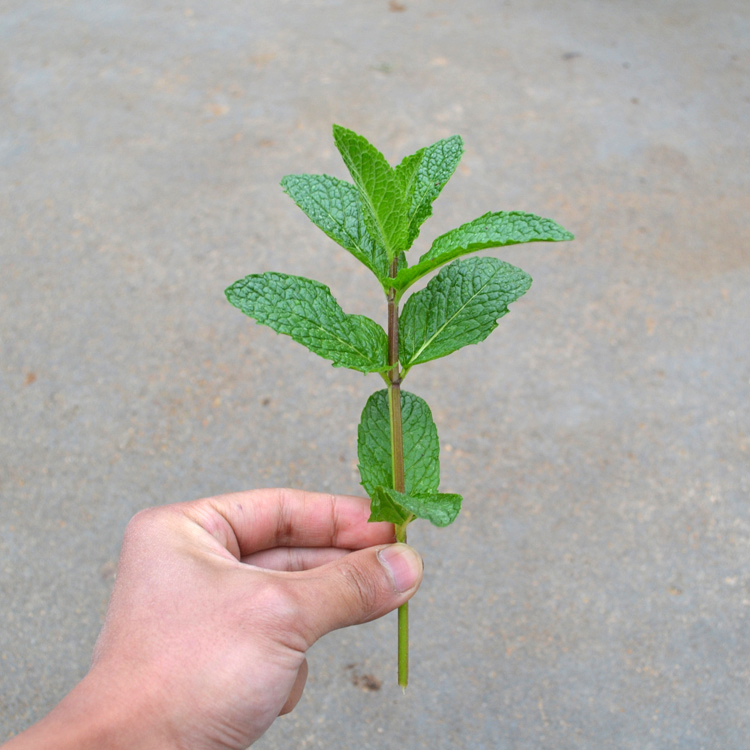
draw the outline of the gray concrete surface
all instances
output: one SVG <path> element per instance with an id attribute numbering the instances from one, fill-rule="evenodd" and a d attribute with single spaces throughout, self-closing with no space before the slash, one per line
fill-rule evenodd
<path id="1" fill-rule="evenodd" d="M 442 439 L 444 488 L 464 492 L 467 509 L 451 529 L 415 528 L 410 537 L 426 556 L 427 578 L 413 606 L 413 681 L 405 698 L 395 686 L 394 618 L 329 636 L 312 650 L 310 683 L 300 707 L 270 730 L 258 748 L 686 749 L 750 747 L 750 251 L 747 135 L 750 117 L 750 9 L 744 0 L 615 2 L 601 0 L 309 2 L 4 0 L 0 8 L 0 310 L 0 740 L 40 718 L 84 673 L 107 601 L 124 526 L 141 507 L 253 487 L 282 485 L 357 493 L 355 430 L 360 410 L 379 380 L 331 368 L 300 347 L 249 322 L 223 300 L 224 286 L 247 273 L 272 269 L 311 276 L 329 283 L 346 309 L 383 318 L 379 291 L 355 262 L 311 226 L 277 186 L 283 174 L 302 171 L 345 174 L 329 134 L 334 121 L 369 135 L 391 159 L 455 131 L 466 138 L 467 153 L 414 252 L 440 233 L 489 209 L 528 210 L 553 217 L 579 236 L 575 244 L 527 246 L 494 253 L 532 273 L 534 286 L 487 342 L 413 371 L 408 387 L 431 402 Z M 365 674 L 383 683 L 379 690 L 363 690 Z"/>

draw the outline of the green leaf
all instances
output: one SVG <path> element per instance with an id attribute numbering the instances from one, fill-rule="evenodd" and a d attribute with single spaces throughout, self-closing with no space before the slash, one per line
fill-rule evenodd
<path id="1" fill-rule="evenodd" d="M 439 493 L 423 495 L 412 495 L 401 493 L 389 488 L 377 487 L 371 499 L 371 512 L 370 521 L 388 521 L 397 524 L 401 524 L 409 520 L 411 515 L 428 520 L 436 526 L 443 527 L 450 525 L 455 519 L 460 511 L 463 498 L 456 494 Z"/>
<path id="2" fill-rule="evenodd" d="M 341 126 L 334 125 L 333 130 L 335 143 L 359 191 L 366 227 L 374 239 L 384 247 L 390 261 L 406 248 L 407 229 L 406 220 L 407 210 L 403 196 L 401 182 L 382 154 L 363 137 Z"/>
<path id="3" fill-rule="evenodd" d="M 401 391 L 405 477 L 405 487 L 408 494 L 428 494 L 438 492 L 440 478 L 438 433 L 428 405 L 423 399 L 409 392 Z M 358 430 L 358 448 L 359 468 L 362 484 L 371 498 L 377 486 L 393 487 L 391 439 L 389 412 L 388 391 L 384 389 L 376 392 L 369 398 L 363 410 Z"/>
<path id="4" fill-rule="evenodd" d="M 327 286 L 310 279 L 273 272 L 248 276 L 236 282 L 225 291 L 230 303 L 261 324 L 269 326 L 278 333 L 286 334 L 320 356 L 332 361 L 334 366 L 343 366 L 366 373 L 387 371 L 387 336 L 379 325 L 365 316 L 345 314 Z"/>
<path id="5" fill-rule="evenodd" d="M 329 175 L 301 175 L 286 175 L 281 182 L 283 188 L 314 224 L 366 266 L 382 281 L 389 276 L 389 260 L 384 248 L 376 243 L 367 231 L 362 213 L 358 189 L 354 185 Z"/>
<path id="6" fill-rule="evenodd" d="M 422 154 L 418 169 L 414 178 L 414 188 L 409 205 L 408 248 L 412 245 L 418 235 L 422 224 L 432 213 L 432 204 L 455 171 L 464 151 L 464 145 L 461 136 L 455 135 L 439 141 L 419 151 L 414 156 Z"/>
<path id="7" fill-rule="evenodd" d="M 444 269 L 422 290 L 412 295 L 405 305 L 399 321 L 399 347 L 400 361 L 405 369 L 449 354 L 464 346 L 482 341 L 497 327 L 497 320 L 508 312 L 508 305 L 523 295 L 531 285 L 531 279 L 524 271 L 495 258 L 484 257 L 454 262 Z"/>
<path id="8" fill-rule="evenodd" d="M 424 149 L 421 149 L 413 154 L 404 158 L 401 163 L 393 169 L 401 187 L 402 191 L 407 207 L 411 205 L 412 200 L 417 183 L 417 175 L 424 156 Z"/>
<path id="9" fill-rule="evenodd" d="M 370 511 L 371 512 L 367 522 L 374 522 L 383 521 L 395 524 L 400 525 L 408 521 L 410 516 L 410 512 L 400 505 L 391 497 L 390 493 L 396 493 L 392 490 L 377 486 L 371 495 Z"/>
<path id="10" fill-rule="evenodd" d="M 552 220 L 521 212 L 497 212 L 486 214 L 442 235 L 435 240 L 430 250 L 422 256 L 416 265 L 399 272 L 392 284 L 398 291 L 403 291 L 420 278 L 457 257 L 483 249 L 541 241 L 562 241 L 571 240 L 575 237 Z"/>

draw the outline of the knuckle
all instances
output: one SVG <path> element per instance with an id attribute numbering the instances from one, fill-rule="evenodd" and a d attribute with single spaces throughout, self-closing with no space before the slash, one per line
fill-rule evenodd
<path id="1" fill-rule="evenodd" d="M 172 506 L 154 506 L 140 510 L 131 518 L 126 527 L 123 539 L 123 547 L 155 540 L 161 534 L 168 519 L 174 517 L 175 511 Z"/>
<path id="2" fill-rule="evenodd" d="M 377 582 L 360 567 L 343 559 L 339 568 L 339 574 L 351 595 L 350 599 L 353 607 L 359 610 L 372 611 L 376 608 L 379 598 L 379 592 L 380 588 Z"/>
<path id="3" fill-rule="evenodd" d="M 258 611 L 272 613 L 275 619 L 282 620 L 292 620 L 298 615 L 299 607 L 295 597 L 278 579 L 267 582 L 259 588 L 254 597 L 253 607 Z"/>
<path id="4" fill-rule="evenodd" d="M 151 507 L 139 511 L 131 518 L 126 527 L 125 532 L 125 540 L 131 540 L 139 537 L 151 526 L 158 511 L 157 507 Z"/>
<path id="5" fill-rule="evenodd" d="M 290 587 L 286 586 L 279 578 L 273 577 L 260 584 L 248 600 L 247 607 L 242 617 L 248 622 L 252 622 L 254 631 L 286 646 L 293 651 L 304 652 L 309 645 L 302 625 L 304 621 L 304 609 Z"/>

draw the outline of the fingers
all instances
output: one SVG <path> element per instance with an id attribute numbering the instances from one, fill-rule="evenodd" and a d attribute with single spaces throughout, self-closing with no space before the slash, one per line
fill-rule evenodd
<path id="1" fill-rule="evenodd" d="M 269 570 L 284 571 L 303 571 L 322 566 L 349 554 L 350 550 L 337 548 L 311 548 L 279 547 L 274 549 L 264 550 L 241 558 L 242 563 Z"/>
<path id="2" fill-rule="evenodd" d="M 349 549 L 359 549 L 393 541 L 393 526 L 386 523 L 368 523 L 369 502 L 361 498 L 284 489 L 266 489 L 225 495 L 183 504 L 181 509 L 238 557 L 279 546 L 304 547 L 339 547 Z"/>
<path id="3" fill-rule="evenodd" d="M 421 583 L 423 572 L 422 559 L 414 549 L 404 544 L 393 544 L 353 552 L 321 568 L 291 575 L 287 579 L 287 590 L 298 600 L 299 626 L 309 645 L 326 633 L 338 628 L 361 623 L 377 618 L 396 608 L 412 597 Z"/>

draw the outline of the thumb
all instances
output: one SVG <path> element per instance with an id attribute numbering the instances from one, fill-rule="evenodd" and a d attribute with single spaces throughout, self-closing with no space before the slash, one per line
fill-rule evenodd
<path id="1" fill-rule="evenodd" d="M 301 624 L 311 643 L 332 630 L 373 620 L 399 607 L 415 594 L 423 577 L 423 561 L 418 552 L 408 545 L 397 543 L 353 552 L 330 564 L 295 575 L 294 594 L 300 598 Z"/>

